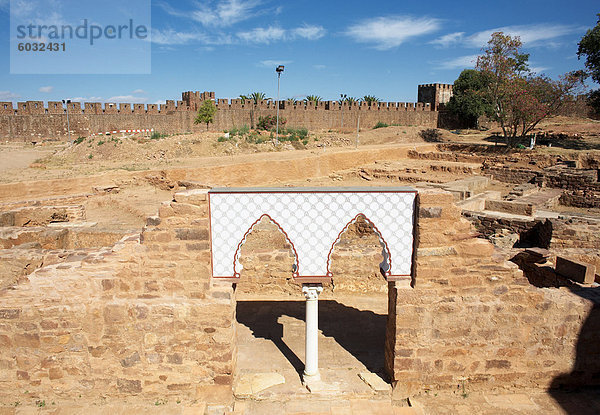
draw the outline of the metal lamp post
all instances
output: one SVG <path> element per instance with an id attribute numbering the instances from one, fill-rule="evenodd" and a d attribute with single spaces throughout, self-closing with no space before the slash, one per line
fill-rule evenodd
<path id="1" fill-rule="evenodd" d="M 280 76 L 283 71 L 284 71 L 284 65 L 280 65 L 276 67 L 277 77 L 278 75 L 277 88 L 277 105 L 276 126 L 276 144 L 280 143 L 279 142 L 278 140 L 279 124 L 279 112 L 280 106 L 279 102 L 280 80 Z"/>
<path id="2" fill-rule="evenodd" d="M 341 100 L 340 99 L 341 107 L 341 128 L 343 128 L 343 104 L 346 98 L 347 98 L 347 94 L 340 94 Z"/>
<path id="3" fill-rule="evenodd" d="M 65 100 L 62 100 L 63 104 L 66 104 L 66 114 L 67 120 L 68 138 L 70 144 L 71 142 L 70 126 L 69 119 L 69 110 L 68 112 L 69 105 L 71 102 L 70 98 Z"/>

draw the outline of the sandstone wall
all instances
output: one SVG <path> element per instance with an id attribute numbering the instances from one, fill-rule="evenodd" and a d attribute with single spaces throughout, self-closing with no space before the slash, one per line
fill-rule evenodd
<path id="1" fill-rule="evenodd" d="M 453 204 L 452 195 L 431 191 L 420 192 L 419 241 L 414 287 L 390 283 L 388 334 L 386 349 L 388 370 L 396 382 L 396 392 L 406 396 L 436 388 L 465 388 L 466 392 L 479 389 L 548 387 L 571 383 L 597 382 L 600 371 L 598 348 L 594 346 L 593 333 L 599 326 L 596 306 L 582 294 L 565 289 L 540 289 L 531 285 L 514 264 L 506 263 L 487 241 L 475 238 L 470 224 L 460 217 L 460 212 Z"/>
<path id="2" fill-rule="evenodd" d="M 240 261 L 243 267 L 236 290 L 243 293 L 271 295 L 279 293 L 298 294 L 301 290 L 301 284 L 295 282 L 292 277 L 292 267 L 294 263 L 294 254 L 284 236 L 275 225 L 267 219 L 263 219 L 246 238 L 241 248 Z M 381 244 L 371 225 L 360 216 L 354 223 L 342 234 L 331 255 L 332 282 L 325 285 L 328 292 L 362 293 L 367 292 L 386 292 L 387 283 L 379 271 L 379 265 L 383 259 Z"/>
<path id="3" fill-rule="evenodd" d="M 150 401 L 156 399 L 179 399 L 187 405 L 196 401 L 225 403 L 230 401 L 235 352 L 234 331 L 235 309 L 232 286 L 217 286 L 211 282 L 206 194 L 195 194 L 192 199 L 181 195 L 161 207 L 160 214 L 142 234 L 124 239 L 112 249 L 76 257 L 69 261 L 39 269 L 28 276 L 28 281 L 0 292 L 0 400 L 14 402 L 16 391 L 28 391 L 24 399 L 67 401 L 90 400 L 100 402 L 107 397 Z"/>
<path id="4" fill-rule="evenodd" d="M 74 257 L 67 261 L 38 269 L 16 285 L 0 291 L 0 400 L 14 400 L 14 391 L 27 391 L 30 399 L 65 400 L 115 398 L 164 399 L 229 403 L 235 365 L 235 298 L 232 286 L 211 280 L 207 195 L 204 189 L 176 193 L 172 201 L 164 203 L 140 235 L 125 238 L 113 248 Z M 600 379 L 600 364 L 597 334 L 600 327 L 592 293 L 569 289 L 535 288 L 513 264 L 507 263 L 488 241 L 477 238 L 472 225 L 461 217 L 450 193 L 432 190 L 419 193 L 418 247 L 413 281 L 389 283 L 389 315 L 387 324 L 386 365 L 398 393 L 408 396 L 428 389 L 465 387 L 469 390 L 497 388 L 543 387 L 577 383 L 590 384 Z M 358 221 L 342 244 L 341 257 L 361 262 L 374 244 L 363 224 Z M 262 261 L 259 253 L 255 265 Z M 278 255 L 284 255 L 284 245 Z"/>
<path id="5" fill-rule="evenodd" d="M 280 116 L 286 120 L 286 127 L 304 127 L 312 129 L 356 128 L 360 117 L 360 128 L 371 128 L 380 121 L 388 124 L 411 125 L 420 125 L 433 128 L 437 126 L 438 111 L 432 111 L 429 105 L 408 103 L 381 103 L 372 106 L 364 105 L 344 106 L 343 110 L 338 104 L 322 103 L 316 107 L 303 104 L 288 106 L 280 110 Z M 118 112 L 105 105 L 105 109 L 97 106 L 84 105 L 84 109 L 69 108 L 69 124 L 72 139 L 93 134 L 122 129 L 153 129 L 158 132 L 169 134 L 206 131 L 206 124 L 194 124 L 196 112 L 182 102 L 179 106 L 167 104 L 158 112 L 153 108 L 137 108 L 133 111 L 125 104 L 121 104 L 121 108 Z M 44 109 L 33 111 L 21 108 L 13 111 L 11 103 L 11 110 L 0 111 L 0 140 L 36 142 L 46 139 L 66 139 L 68 135 L 66 112 L 55 113 Z M 214 122 L 208 127 L 212 131 L 221 131 L 235 127 L 256 124 L 261 116 L 276 115 L 276 106 L 271 102 L 263 102 L 255 108 L 250 105 L 243 105 L 233 100 L 231 104 L 226 100 L 219 100 Z"/>

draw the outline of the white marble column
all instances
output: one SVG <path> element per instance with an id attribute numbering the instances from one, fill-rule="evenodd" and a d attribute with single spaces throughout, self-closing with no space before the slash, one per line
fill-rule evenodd
<path id="1" fill-rule="evenodd" d="M 322 284 L 303 284 L 302 291 L 306 299 L 306 331 L 305 354 L 305 360 L 304 381 L 311 380 L 319 380 L 318 359 L 318 298 L 323 289 Z"/>

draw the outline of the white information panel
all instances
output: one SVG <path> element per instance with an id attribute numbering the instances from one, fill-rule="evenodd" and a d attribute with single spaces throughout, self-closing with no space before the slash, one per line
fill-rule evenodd
<path id="1" fill-rule="evenodd" d="M 286 236 L 296 256 L 294 277 L 303 278 L 331 277 L 329 260 L 332 250 L 342 232 L 361 214 L 372 224 L 382 243 L 382 252 L 384 259 L 380 266 L 387 278 L 398 277 L 407 277 L 411 275 L 413 248 L 414 216 L 416 191 L 409 188 L 222 188 L 210 189 L 209 194 L 213 278 L 239 278 L 242 266 L 239 262 L 240 248 L 252 228 L 266 214 Z"/>

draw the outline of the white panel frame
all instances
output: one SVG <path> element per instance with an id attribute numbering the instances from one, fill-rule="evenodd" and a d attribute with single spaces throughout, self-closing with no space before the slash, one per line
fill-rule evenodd
<path id="1" fill-rule="evenodd" d="M 242 267 L 239 261 L 240 249 L 246 237 L 265 215 L 277 225 L 288 240 L 295 255 L 294 279 L 306 282 L 331 280 L 332 274 L 329 269 L 331 252 L 344 231 L 361 213 L 372 224 L 384 247 L 382 251 L 384 259 L 380 266 L 387 280 L 411 279 L 413 263 L 416 191 L 410 188 L 226 188 L 210 189 L 209 194 L 211 252 L 213 278 L 238 281 Z"/>

